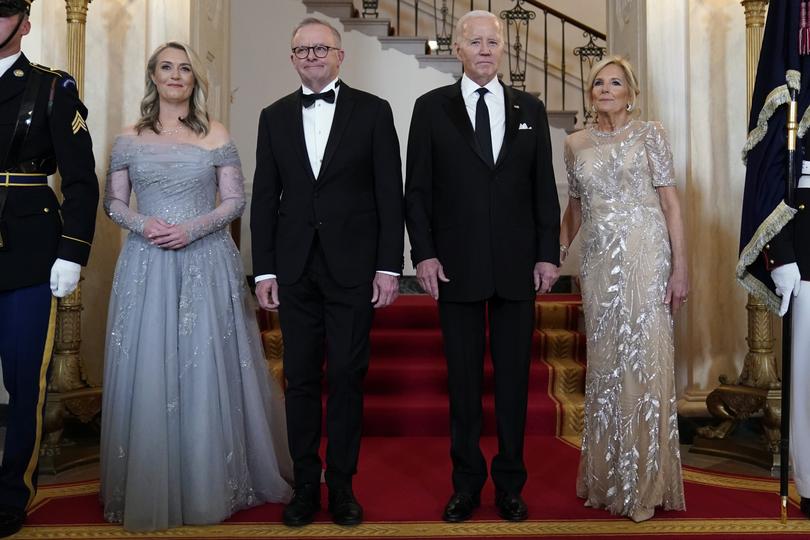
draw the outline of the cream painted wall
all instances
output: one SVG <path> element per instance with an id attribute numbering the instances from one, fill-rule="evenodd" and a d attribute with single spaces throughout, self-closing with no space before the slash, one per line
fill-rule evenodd
<path id="1" fill-rule="evenodd" d="M 732 380 L 736 379 L 748 349 L 745 339 L 747 331 L 746 295 L 733 278 L 737 258 L 745 169 L 741 160 L 741 150 L 747 133 L 746 57 L 744 10 L 737 0 L 689 0 L 689 34 L 689 120 L 691 136 L 688 181 L 686 191 L 688 202 L 685 214 L 690 230 L 692 290 L 688 314 L 690 321 L 687 346 L 683 349 L 690 361 L 684 402 L 703 403 L 708 392 L 718 385 L 718 376 L 725 373 Z M 668 77 L 662 74 L 663 85 Z"/>
<path id="2" fill-rule="evenodd" d="M 231 17 L 232 27 L 239 30 L 231 33 L 231 100 L 230 129 L 241 155 L 248 194 L 252 191 L 252 179 L 255 166 L 255 147 L 259 113 L 263 108 L 300 87 L 300 81 L 290 62 L 290 45 L 291 31 L 303 18 L 310 16 L 300 0 L 240 0 L 231 4 Z M 346 53 L 340 76 L 348 85 L 373 93 L 389 101 L 392 107 L 395 126 L 399 137 L 403 163 L 403 174 L 408 131 L 413 104 L 417 97 L 433 88 L 452 83 L 454 77 L 431 68 L 420 68 L 415 58 L 393 50 L 383 50 L 377 39 L 355 31 L 343 32 L 343 47 Z M 247 273 L 251 273 L 249 211 L 242 218 L 241 245 Z M 406 245 L 406 274 L 414 274 L 410 262 L 409 249 Z M 337 19 L 328 19 L 342 32 L 342 25 Z"/>
<path id="3" fill-rule="evenodd" d="M 607 0 L 608 13 L 607 14 L 608 53 L 620 55 L 630 60 L 636 70 L 641 93 L 636 100 L 637 109 L 643 118 L 648 117 L 647 112 L 646 100 L 648 91 L 647 62 L 646 52 L 647 48 L 646 15 L 646 0 L 624 0 L 619 2 L 612 0 Z"/>
<path id="4" fill-rule="evenodd" d="M 191 12 L 190 30 L 191 34 L 189 42 L 198 54 L 205 68 L 209 84 L 208 95 L 208 110 L 211 117 L 228 125 L 230 105 L 229 84 L 230 57 L 229 53 L 230 41 L 230 0 L 205 0 L 205 2 L 196 2 Z"/>

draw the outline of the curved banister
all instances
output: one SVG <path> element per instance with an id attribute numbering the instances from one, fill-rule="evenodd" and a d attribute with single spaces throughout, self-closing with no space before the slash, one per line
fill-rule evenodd
<path id="1" fill-rule="evenodd" d="M 607 36 L 603 33 L 546 5 L 536 0 L 524 0 L 522 1 L 558 18 L 559 19 L 588 33 L 599 39 L 606 40 Z"/>

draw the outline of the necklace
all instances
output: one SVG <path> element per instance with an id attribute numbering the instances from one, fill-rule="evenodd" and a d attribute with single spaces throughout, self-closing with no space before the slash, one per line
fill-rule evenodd
<path id="1" fill-rule="evenodd" d="M 167 136 L 174 135 L 178 134 L 185 129 L 185 124 L 180 123 L 173 128 L 166 129 L 161 126 L 161 131 L 160 129 L 159 135 L 163 136 Z"/>
<path id="2" fill-rule="evenodd" d="M 624 124 L 610 131 L 600 129 L 596 123 L 591 127 L 591 131 L 596 135 L 602 137 L 611 137 L 616 135 L 624 131 L 632 124 L 632 119 Z"/>

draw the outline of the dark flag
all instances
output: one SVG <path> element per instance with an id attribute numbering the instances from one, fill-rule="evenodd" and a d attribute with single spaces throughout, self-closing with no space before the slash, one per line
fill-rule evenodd
<path id="1" fill-rule="evenodd" d="M 778 313 L 781 299 L 774 293 L 775 286 L 770 276 L 771 265 L 767 254 L 771 242 L 784 228 L 788 227 L 796 211 L 785 203 L 787 164 L 787 104 L 790 100 L 789 89 L 797 90 L 799 128 L 798 135 L 802 140 L 810 124 L 810 58 L 805 50 L 800 55 L 800 43 L 807 46 L 808 20 L 808 2 L 804 0 L 778 0 L 770 2 L 752 99 L 748 136 L 743 152 L 746 170 L 740 237 L 740 255 L 736 270 L 737 279 L 746 290 L 762 299 L 773 312 Z M 801 170 L 802 152 L 798 151 L 794 153 L 796 170 Z"/>

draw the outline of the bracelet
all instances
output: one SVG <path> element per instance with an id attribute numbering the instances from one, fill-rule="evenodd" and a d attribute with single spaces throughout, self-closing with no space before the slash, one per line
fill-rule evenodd
<path id="1" fill-rule="evenodd" d="M 563 245 L 565 244 L 560 244 L 560 252 L 565 255 L 569 254 L 568 253 L 568 246 Z"/>

